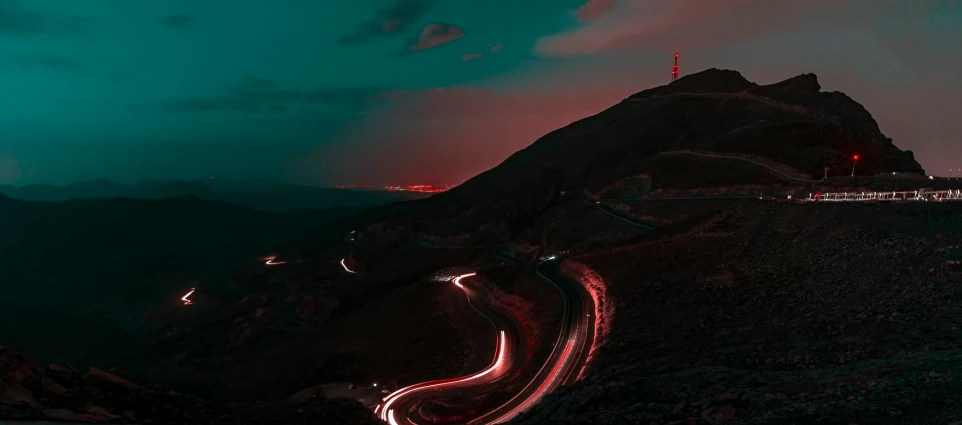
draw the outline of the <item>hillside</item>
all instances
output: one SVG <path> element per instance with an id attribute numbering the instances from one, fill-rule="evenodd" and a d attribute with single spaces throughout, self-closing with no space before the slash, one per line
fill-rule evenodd
<path id="1" fill-rule="evenodd" d="M 674 423 L 784 424 L 849 423 L 897 424 L 952 423 L 959 418 L 962 347 L 962 314 L 956 304 L 962 297 L 962 267 L 954 263 L 962 253 L 962 204 L 860 205 L 810 205 L 745 202 L 729 205 L 633 239 L 610 233 L 608 244 L 570 259 L 600 276 L 616 306 L 610 339 L 590 365 L 585 380 L 548 397 L 536 410 L 511 423 L 524 424 L 561 423 L 579 424 Z M 611 221 L 611 232 L 631 230 Z M 672 205 L 684 209 L 683 200 Z"/>
<path id="2" fill-rule="evenodd" d="M 250 289 L 231 275 L 262 263 L 259 259 L 326 221 L 346 212 L 342 210 L 296 213 L 266 213 L 222 202 L 206 201 L 193 197 L 152 200 L 117 199 L 107 200 L 80 200 L 56 203 L 19 201 L 0 195 L 0 221 L 17 225 L 0 226 L 0 288 L 4 295 L 0 305 L 0 340 L 6 346 L 27 352 L 42 361 L 57 360 L 82 364 L 101 364 L 144 342 L 144 333 L 162 324 L 155 320 L 192 286 L 200 287 L 207 298 L 228 300 L 242 295 Z"/>
<path id="3" fill-rule="evenodd" d="M 584 379 L 551 395 L 512 423 L 772 424 L 947 423 L 962 419 L 957 415 L 961 317 L 952 302 L 962 296 L 952 283 L 962 278 L 956 262 L 962 245 L 962 206 L 953 204 L 837 205 L 790 203 L 784 195 L 811 190 L 918 189 L 924 172 L 909 152 L 896 148 L 865 109 L 842 93 L 822 93 L 814 75 L 804 75 L 771 85 L 752 84 L 733 71 L 709 70 L 637 94 L 604 111 L 546 135 L 499 165 L 450 191 L 429 198 L 330 216 L 321 225 L 302 231 L 287 214 L 260 228 L 300 237 L 279 249 L 282 257 L 298 259 L 280 268 L 253 267 L 223 284 L 237 284 L 244 296 L 216 297 L 167 316 L 169 325 L 152 334 L 154 342 L 117 361 L 113 371 L 137 382 L 147 382 L 220 400 L 281 400 L 323 384 L 345 389 L 348 382 L 396 382 L 400 385 L 473 373 L 491 361 L 487 353 L 477 354 L 478 338 L 462 293 L 436 278 L 439 270 L 470 269 L 513 303 L 511 315 L 527 329 L 541 329 L 529 342 L 532 363 L 548 351 L 565 308 L 533 267 L 545 253 L 567 256 L 562 271 L 606 290 L 613 315 L 606 317 L 607 339 L 592 355 Z M 173 271 L 213 252 L 239 259 L 234 270 L 272 244 L 239 231 L 219 249 L 188 248 Z M 653 198 L 751 194 L 754 199 L 657 200 Z M 847 177 L 854 153 L 860 154 L 858 178 Z M 166 241 L 172 229 L 141 239 Z M 497 245 L 505 243 L 513 261 L 506 261 Z M 94 237 L 61 242 L 74 248 Z M 87 258 L 68 265 L 74 268 L 99 261 Z M 190 233 L 203 235 L 208 223 Z M 137 241 L 118 239 L 120 247 Z M 758 200 L 760 193 L 780 196 Z"/>
<path id="4" fill-rule="evenodd" d="M 488 238 L 506 240 L 517 234 L 538 216 L 558 203 L 561 190 L 575 197 L 600 197 L 622 185 L 648 186 L 638 194 L 645 197 L 646 190 L 743 185 L 801 184 L 756 166 L 740 167 L 738 173 L 723 172 L 716 167 L 732 167 L 731 161 L 715 161 L 670 152 L 696 152 L 736 156 L 758 160 L 800 179 L 820 179 L 827 168 L 829 177 L 850 174 L 852 154 L 860 155 L 856 175 L 868 176 L 893 172 L 918 175 L 925 173 L 910 151 L 902 151 L 880 132 L 871 114 L 855 101 L 840 92 L 821 92 L 816 76 L 807 74 L 769 85 L 756 85 L 734 71 L 712 69 L 683 77 L 676 82 L 632 95 L 613 107 L 545 135 L 498 166 L 445 193 L 432 197 L 423 218 L 442 222 L 424 231 L 442 235 L 477 233 L 483 225 Z"/>
<path id="5" fill-rule="evenodd" d="M 283 212 L 301 210 L 312 210 L 340 207 L 365 207 L 425 197 L 429 194 L 409 192 L 394 192 L 339 189 L 250 180 L 232 180 L 213 179 L 188 181 L 145 181 L 130 186 L 107 180 L 92 180 L 61 186 L 35 184 L 17 187 L 8 185 L 0 185 L 0 193 L 16 199 L 31 201 L 57 202 L 75 199 L 129 198 L 154 199 L 193 196 L 206 200 L 228 202 L 263 211 Z"/>

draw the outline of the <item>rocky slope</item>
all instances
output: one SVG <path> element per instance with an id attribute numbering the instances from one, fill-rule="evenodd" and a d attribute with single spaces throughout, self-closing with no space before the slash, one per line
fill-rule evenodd
<path id="1" fill-rule="evenodd" d="M 847 424 L 851 423 L 896 424 L 957 423 L 962 413 L 962 313 L 957 304 L 962 298 L 962 204 L 860 205 L 809 205 L 755 202 L 736 205 L 663 228 L 634 240 L 614 240 L 607 248 L 573 257 L 603 278 L 615 309 L 608 342 L 594 357 L 585 380 L 548 397 L 537 409 L 512 423 L 624 424 L 628 423 L 681 424 Z"/>
<path id="2" fill-rule="evenodd" d="M 200 286 L 202 294 L 212 300 L 229 300 L 248 290 L 244 281 L 232 279 L 231 273 L 263 263 L 258 259 L 326 220 L 340 215 L 336 212 L 266 213 L 235 205 L 189 197 L 157 200 L 107 199 L 77 200 L 57 203 L 20 201 L 0 195 L 0 222 L 17 224 L 0 227 L 0 343 L 23 351 L 43 361 L 57 360 L 80 364 L 101 365 L 146 342 L 149 332 L 164 324 L 161 316 L 180 305 L 178 298 L 192 286 Z"/>
<path id="3" fill-rule="evenodd" d="M 110 373 L 94 368 L 81 372 L 71 367 L 52 364 L 41 368 L 28 357 L 0 346 L 0 419 L 11 419 L 21 421 L 52 421 L 130 423 L 219 425 L 238 424 L 382 424 L 369 409 L 351 400 L 314 398 L 300 402 L 241 404 L 217 403 L 155 387 L 143 387 Z"/>
<path id="4" fill-rule="evenodd" d="M 707 188 L 739 184 L 772 184 L 786 179 L 760 168 L 726 181 L 724 172 L 714 172 L 719 162 L 707 163 L 703 158 L 663 155 L 668 152 L 693 151 L 760 159 L 771 165 L 792 170 L 800 178 L 819 179 L 828 167 L 828 175 L 849 174 L 853 154 L 859 154 L 858 175 L 898 172 L 912 174 L 924 173 L 910 151 L 902 151 L 880 132 L 870 113 L 855 101 L 839 92 L 822 92 L 814 74 L 806 74 L 770 85 L 756 85 L 734 71 L 712 69 L 683 77 L 674 83 L 639 92 L 605 111 L 549 133 L 494 168 L 447 192 L 431 198 L 424 216 L 435 223 L 426 227 L 425 232 L 448 235 L 484 233 L 488 239 L 509 238 L 528 226 L 538 216 L 558 203 L 560 190 L 575 196 L 593 195 L 626 180 L 644 178 L 656 186 L 671 188 L 679 183 Z M 688 174 L 696 170 L 706 171 L 694 177 Z"/>
<path id="5" fill-rule="evenodd" d="M 157 343 L 117 364 L 123 375 L 140 382 L 154 382 L 229 399 L 280 399 L 317 384 L 396 380 L 403 384 L 464 374 L 478 368 L 467 359 L 473 340 L 457 317 L 438 308 L 443 292 L 431 273 L 454 266 L 477 269 L 501 266 L 496 245 L 507 242 L 517 258 L 529 261 L 544 253 L 572 252 L 581 277 L 593 276 L 605 283 L 607 344 L 595 350 L 588 379 L 551 397 L 519 423 L 710 423 L 721 420 L 763 423 L 801 417 L 847 423 L 859 415 L 871 413 L 873 418 L 950 418 L 949 411 L 932 404 L 932 414 L 910 410 L 906 389 L 921 386 L 897 362 L 904 358 L 934 378 L 950 375 L 952 357 L 929 357 L 919 346 L 951 350 L 952 334 L 941 325 L 955 319 L 946 283 L 958 278 L 956 270 L 933 259 L 958 237 L 959 229 L 948 225 L 960 217 L 951 205 L 932 212 L 919 205 L 898 209 L 746 202 L 617 204 L 619 210 L 662 226 L 652 233 L 602 212 L 588 199 L 754 191 L 885 186 L 878 178 L 817 182 L 827 168 L 832 176 L 848 173 L 852 153 L 860 154 L 859 173 L 917 175 L 923 171 L 909 152 L 896 149 L 864 108 L 842 94 L 820 92 L 815 76 L 805 75 L 765 87 L 749 82 L 733 71 L 710 70 L 634 95 L 605 111 L 548 134 L 500 165 L 451 191 L 422 200 L 384 206 L 332 220 L 304 234 L 303 244 L 284 254 L 292 263 L 244 277 L 249 296 L 228 304 L 200 303 L 157 336 Z M 559 313 L 542 295 L 554 291 L 522 265 L 490 274 L 506 295 L 526 297 L 536 305 L 535 326 L 547 330 Z M 890 411 L 880 415 L 852 400 L 868 400 L 859 386 L 866 375 L 885 388 L 900 388 Z M 874 328 L 892 315 L 902 321 Z M 917 310 L 899 309 L 900 296 Z M 350 230 L 357 230 L 357 240 L 344 240 Z M 903 267 L 894 281 L 885 274 Z M 340 258 L 357 274 L 341 270 Z M 436 249 L 435 245 L 457 245 L 459 249 Z M 739 161 L 704 155 L 735 156 Z M 932 384 L 936 391 L 955 389 Z M 808 387 L 789 387 L 800 380 Z"/>

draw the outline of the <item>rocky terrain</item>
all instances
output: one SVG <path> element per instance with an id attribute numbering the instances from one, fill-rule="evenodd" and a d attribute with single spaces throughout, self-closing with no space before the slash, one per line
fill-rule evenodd
<path id="1" fill-rule="evenodd" d="M 839 92 L 822 92 L 815 76 L 809 73 L 767 86 L 751 83 L 735 71 L 712 69 L 687 76 L 671 84 L 643 91 L 602 112 L 549 133 L 493 169 L 483 173 L 452 190 L 433 197 L 405 210 L 406 225 L 433 236 L 472 238 L 476 243 L 507 242 L 530 227 L 534 221 L 564 201 L 559 197 L 562 191 L 575 197 L 603 197 L 619 193 L 618 188 L 625 185 L 643 187 L 632 196 L 646 196 L 649 191 L 698 188 L 722 190 L 733 185 L 805 184 L 804 180 L 818 180 L 826 173 L 835 177 L 850 174 L 852 155 L 859 154 L 858 175 L 867 176 L 896 172 L 901 176 L 922 175 L 924 171 L 909 151 L 900 150 L 879 129 L 871 114 L 855 101 Z M 797 179 L 791 179 L 762 167 L 683 154 L 677 152 L 692 152 L 743 157 L 760 161 Z"/>
<path id="2" fill-rule="evenodd" d="M 549 397 L 535 411 L 514 422 L 519 424 L 562 423 L 748 424 L 953 423 L 962 419 L 962 313 L 957 304 L 962 298 L 962 269 L 956 261 L 962 249 L 962 205 L 805 205 L 781 203 L 746 203 L 660 229 L 642 238 L 574 258 L 602 277 L 616 306 L 608 343 L 595 356 L 586 379 Z"/>
<path id="3" fill-rule="evenodd" d="M 147 342 L 150 332 L 163 325 L 172 311 L 178 312 L 179 297 L 192 287 L 202 288 L 198 295 L 220 303 L 238 298 L 251 289 L 243 278 L 264 262 L 260 258 L 327 220 L 339 216 L 340 211 L 287 213 L 267 213 L 221 202 L 206 201 L 192 197 L 150 200 L 122 199 L 89 199 L 57 203 L 20 201 L 0 195 L 0 222 L 17 224 L 0 227 L 0 322 L 0 340 L 5 345 L 27 352 L 39 360 L 102 365 Z"/>
<path id="4" fill-rule="evenodd" d="M 956 188 L 959 182 L 929 181 L 911 153 L 897 148 L 863 107 L 843 94 L 822 92 L 814 75 L 807 74 L 769 85 L 752 84 L 736 72 L 712 69 L 630 96 L 612 108 L 546 135 L 496 167 L 450 191 L 428 198 L 331 216 L 281 249 L 289 265 L 249 268 L 235 279 L 246 293 L 226 301 L 197 303 L 170 317 L 151 344 L 111 365 L 116 375 L 173 389 L 220 413 L 239 400 L 277 400 L 276 410 L 294 393 L 326 383 L 397 381 L 400 385 L 463 374 L 476 368 L 475 337 L 436 277 L 437 271 L 455 266 L 479 270 L 526 332 L 549 334 L 560 311 L 543 295 L 553 291 L 533 275 L 531 264 L 546 253 L 569 256 L 566 273 L 590 282 L 595 299 L 604 299 L 603 344 L 593 349 L 585 379 L 551 396 L 515 423 L 709 424 L 714 423 L 949 423 L 957 420 L 957 328 L 956 299 L 962 207 L 953 204 L 837 205 L 790 203 L 787 195 L 829 190 L 910 190 L 937 185 Z M 629 218 L 657 225 L 652 231 L 609 215 L 595 201 Z M 745 195 L 754 199 L 666 200 L 660 198 Z M 317 401 L 318 409 L 342 407 L 348 419 L 357 405 Z M 847 177 L 855 153 L 860 154 L 856 178 Z M 17 408 L 42 413 L 21 399 Z M 85 406 L 70 404 L 71 412 L 87 411 Z M 122 410 L 120 402 L 104 409 Z"/>
<path id="5" fill-rule="evenodd" d="M 380 424 L 370 410 L 350 400 L 315 397 L 299 402 L 281 402 L 252 404 L 218 403 L 156 387 L 141 386 L 110 373 L 94 368 L 81 372 L 72 367 L 53 364 L 41 368 L 27 356 L 0 347 L 0 418 L 22 421 L 57 421 L 111 423 L 196 424 L 200 425 L 229 424 L 311 424 L 319 423 Z"/>

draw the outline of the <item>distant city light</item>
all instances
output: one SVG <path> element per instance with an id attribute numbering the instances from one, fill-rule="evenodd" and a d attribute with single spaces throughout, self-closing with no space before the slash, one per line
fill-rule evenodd
<path id="1" fill-rule="evenodd" d="M 436 185 L 423 184 L 419 185 L 393 185 L 385 186 L 363 185 L 339 185 L 335 188 L 344 189 L 376 190 L 393 191 L 398 191 L 428 193 L 439 193 L 447 191 L 457 186 L 448 184 Z"/>

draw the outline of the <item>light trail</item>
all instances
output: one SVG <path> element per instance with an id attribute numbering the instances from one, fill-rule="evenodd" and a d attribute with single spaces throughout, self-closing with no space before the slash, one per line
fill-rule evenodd
<path id="1" fill-rule="evenodd" d="M 345 259 L 342 258 L 340 261 L 340 264 L 345 271 L 349 273 L 355 274 L 356 272 L 348 268 L 345 263 Z"/>
<path id="2" fill-rule="evenodd" d="M 519 414 L 529 409 L 539 402 L 544 396 L 569 380 L 572 372 L 568 370 L 570 361 L 577 358 L 580 354 L 572 356 L 578 340 L 582 338 L 582 351 L 587 341 L 586 328 L 579 329 L 577 324 L 571 323 L 572 329 L 567 333 L 562 329 L 546 361 L 528 384 L 518 393 L 501 406 L 515 406 L 506 412 L 498 412 L 500 408 L 496 409 L 469 422 L 470 425 L 491 425 L 509 421 Z M 552 260 L 547 259 L 538 264 L 536 270 L 537 274 L 554 285 L 564 300 L 564 308 L 562 316 L 562 324 L 572 319 L 572 313 L 569 309 L 569 303 L 572 301 L 559 284 L 543 273 L 540 267 Z M 591 319 L 589 313 L 586 318 Z M 566 333 L 568 338 L 565 343 Z M 543 379 L 538 379 L 543 374 Z"/>
<path id="3" fill-rule="evenodd" d="M 507 413 L 498 418 L 486 423 L 491 424 L 497 424 L 508 421 L 538 403 L 548 393 L 554 390 L 553 385 L 559 377 L 558 373 L 567 362 L 570 353 L 576 339 L 572 338 L 567 343 L 559 361 L 552 370 L 548 378 L 541 385 L 533 395 Z"/>
<path id="4" fill-rule="evenodd" d="M 580 304 L 572 304 L 578 297 L 568 293 L 560 283 L 556 282 L 542 271 L 543 266 L 556 258 L 552 256 L 538 265 L 537 273 L 556 287 L 563 299 L 562 328 L 546 361 L 523 389 L 497 408 L 468 422 L 473 425 L 492 425 L 509 421 L 521 413 L 529 410 L 547 395 L 583 373 L 584 367 L 578 368 L 576 363 L 590 349 L 593 341 L 589 334 L 593 330 L 591 313 L 585 314 L 575 314 Z M 496 372 L 502 373 L 508 361 L 506 331 L 500 330 L 493 320 L 476 307 L 473 298 L 477 295 L 461 281 L 477 273 L 466 273 L 450 278 L 451 282 L 467 294 L 469 305 L 492 323 L 499 337 L 496 348 L 497 356 L 488 368 L 471 376 L 434 380 L 408 386 L 383 398 L 381 403 L 374 410 L 375 415 L 389 424 L 407 424 L 414 423 L 406 414 L 417 403 L 432 397 L 439 391 L 468 389 L 475 385 L 489 384 L 504 377 L 500 375 L 477 381 L 482 378 Z M 395 417 L 395 411 L 401 409 L 401 418 Z"/>
<path id="5" fill-rule="evenodd" d="M 274 261 L 276 258 L 276 256 L 271 256 L 263 258 L 263 260 L 267 260 L 265 262 L 266 265 L 270 266 L 284 264 L 287 262 L 281 261 Z"/>
<path id="6" fill-rule="evenodd" d="M 380 410 L 380 419 L 387 421 L 392 424 L 397 424 L 393 417 L 393 410 L 390 406 L 402 397 L 415 394 L 419 392 L 443 389 L 447 387 L 456 387 L 477 380 L 498 370 L 505 364 L 505 360 L 507 349 L 507 341 L 505 331 L 501 330 L 499 333 L 497 344 L 497 354 L 491 365 L 482 371 L 470 376 L 459 378 L 436 380 L 409 386 L 395 392 L 384 398 Z"/>
<path id="7" fill-rule="evenodd" d="M 460 282 L 463 278 L 471 277 L 476 275 L 477 274 L 473 272 L 471 273 L 463 274 L 458 276 L 453 279 L 453 283 L 460 288 L 464 289 L 464 287 Z"/>
<path id="8" fill-rule="evenodd" d="M 192 301 L 188 298 L 195 292 L 195 288 L 192 288 L 191 290 L 181 297 L 181 299 L 184 303 L 184 305 L 191 305 Z"/>

